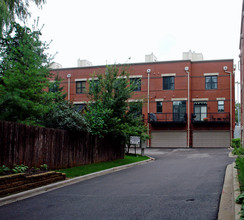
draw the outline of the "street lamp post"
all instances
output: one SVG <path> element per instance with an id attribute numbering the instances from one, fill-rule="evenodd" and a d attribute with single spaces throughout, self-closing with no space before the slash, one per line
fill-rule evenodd
<path id="1" fill-rule="evenodd" d="M 71 74 L 67 74 L 68 82 L 68 103 L 70 100 L 70 82 Z"/>
<path id="2" fill-rule="evenodd" d="M 233 118 L 232 113 L 232 100 L 233 102 L 232 97 L 232 72 L 226 70 L 228 69 L 227 66 L 224 66 L 223 68 L 224 72 L 229 74 L 230 76 L 230 144 L 231 146 L 232 138 L 232 116 Z"/>
<path id="3" fill-rule="evenodd" d="M 237 84 L 237 101 L 238 107 L 237 105 L 238 117 L 238 127 L 240 124 L 240 107 L 239 103 L 240 105 L 239 98 L 239 88 L 240 82 L 236 81 L 235 83 Z"/>
<path id="4" fill-rule="evenodd" d="M 190 75 L 189 70 L 189 66 L 188 68 L 186 65 L 185 70 L 188 75 L 187 78 L 188 76 L 188 99 L 187 97 L 188 101 L 188 105 L 187 118 L 187 134 L 188 132 L 187 136 L 188 140 L 187 141 L 187 146 L 189 149 L 190 145 L 190 78 L 189 73 Z"/>

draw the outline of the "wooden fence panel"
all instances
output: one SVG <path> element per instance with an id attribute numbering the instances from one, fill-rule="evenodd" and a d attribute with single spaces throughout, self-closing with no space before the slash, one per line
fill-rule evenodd
<path id="1" fill-rule="evenodd" d="M 65 168 L 98 162 L 107 161 L 123 158 L 124 152 L 123 143 L 118 139 L 109 136 L 102 138 L 97 137 L 85 132 L 73 133 L 64 130 L 43 128 L 40 127 L 28 126 L 21 124 L 10 122 L 0 121 L 0 166 L 5 165 L 11 167 L 15 164 L 23 164 L 32 167 L 39 167 L 43 164 L 47 164 L 50 169 L 56 169 Z"/>

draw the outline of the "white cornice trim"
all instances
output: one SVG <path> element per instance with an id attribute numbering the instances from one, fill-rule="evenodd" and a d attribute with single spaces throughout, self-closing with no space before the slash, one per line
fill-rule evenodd
<path id="1" fill-rule="evenodd" d="M 163 97 L 162 99 L 155 99 L 156 103 L 158 101 L 164 101 Z"/>
<path id="2" fill-rule="evenodd" d="M 171 101 L 187 101 L 187 98 L 171 98 Z"/>
<path id="3" fill-rule="evenodd" d="M 90 82 L 92 80 L 98 80 L 98 77 L 92 77 L 94 78 L 89 78 Z"/>
<path id="4" fill-rule="evenodd" d="M 205 73 L 202 75 L 207 76 L 215 76 L 220 74 L 218 73 Z"/>
<path id="5" fill-rule="evenodd" d="M 193 98 L 192 101 L 208 101 L 210 99 L 206 98 Z"/>
<path id="6" fill-rule="evenodd" d="M 164 73 L 166 74 L 161 74 L 161 77 L 174 76 L 176 76 L 176 73 Z"/>
<path id="7" fill-rule="evenodd" d="M 131 75 L 133 76 L 129 76 L 129 78 L 142 78 L 142 75 Z"/>
<path id="8" fill-rule="evenodd" d="M 129 100 L 127 101 L 129 102 L 143 102 L 143 99 L 131 99 Z"/>
<path id="9" fill-rule="evenodd" d="M 216 98 L 216 100 L 221 101 L 223 101 L 227 99 L 224 97 L 220 98 Z"/>
<path id="10" fill-rule="evenodd" d="M 75 81 L 87 81 L 87 78 L 83 78 L 81 79 L 75 79 Z"/>

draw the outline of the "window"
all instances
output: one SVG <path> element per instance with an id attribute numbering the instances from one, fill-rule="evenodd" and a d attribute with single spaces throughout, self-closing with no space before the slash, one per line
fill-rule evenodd
<path id="1" fill-rule="evenodd" d="M 208 89 L 217 89 L 217 82 L 218 84 L 217 76 L 206 76 L 205 79 L 205 88 Z"/>
<path id="2" fill-rule="evenodd" d="M 186 101 L 174 101 L 173 104 L 173 121 L 185 121 L 186 119 Z"/>
<path id="3" fill-rule="evenodd" d="M 58 92 L 58 86 L 56 81 L 54 82 L 50 82 L 48 90 L 50 91 L 48 92 L 54 92 L 52 93 Z"/>
<path id="4" fill-rule="evenodd" d="M 218 112 L 224 112 L 224 101 L 218 101 Z"/>
<path id="5" fill-rule="evenodd" d="M 194 120 L 197 121 L 203 121 L 205 117 L 206 119 L 207 117 L 207 102 L 195 102 L 194 105 L 194 113 L 195 117 Z"/>
<path id="6" fill-rule="evenodd" d="M 75 107 L 75 111 L 79 112 L 83 111 L 86 105 L 87 104 L 75 104 L 74 107 Z"/>
<path id="7" fill-rule="evenodd" d="M 77 81 L 76 84 L 76 94 L 81 94 L 86 92 L 86 81 Z"/>
<path id="8" fill-rule="evenodd" d="M 175 79 L 174 81 L 174 76 L 166 76 L 168 77 L 163 77 L 163 90 L 174 90 L 174 83 Z"/>
<path id="9" fill-rule="evenodd" d="M 130 112 L 136 116 L 138 116 L 142 115 L 142 103 L 140 102 L 130 102 L 129 105 Z"/>
<path id="10" fill-rule="evenodd" d="M 156 104 L 157 113 L 162 113 L 162 101 L 157 101 Z"/>
<path id="11" fill-rule="evenodd" d="M 135 86 L 134 91 L 141 91 L 141 78 L 130 78 L 130 83 L 134 85 Z"/>

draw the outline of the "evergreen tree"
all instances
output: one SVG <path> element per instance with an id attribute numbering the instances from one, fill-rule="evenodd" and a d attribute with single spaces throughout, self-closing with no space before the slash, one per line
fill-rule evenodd
<path id="1" fill-rule="evenodd" d="M 43 52 L 48 48 L 47 44 L 41 42 L 39 38 L 41 34 L 40 31 L 32 31 L 26 27 L 21 27 L 18 23 L 13 23 L 8 31 L 0 40 L 0 120 L 7 120 L 25 123 L 28 124 L 42 124 L 41 120 L 43 116 L 49 109 L 50 104 L 54 101 L 54 97 L 52 93 L 48 93 L 45 89 L 48 88 L 50 75 L 48 67 L 49 61 L 49 56 Z"/>

